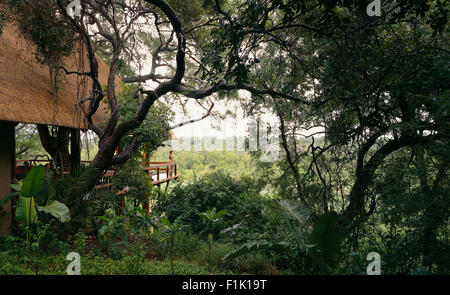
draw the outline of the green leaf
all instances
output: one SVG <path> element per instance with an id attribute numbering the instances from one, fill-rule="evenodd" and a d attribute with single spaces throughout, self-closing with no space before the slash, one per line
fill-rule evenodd
<path id="1" fill-rule="evenodd" d="M 8 195 L 0 201 L 0 206 L 2 206 L 8 203 L 8 202 L 12 197 L 16 196 L 20 196 L 20 193 L 18 192 L 14 192 Z"/>
<path id="2" fill-rule="evenodd" d="M 212 221 L 214 217 L 216 210 L 216 208 L 211 209 L 213 210 L 209 209 L 208 208 L 205 212 L 207 217 L 208 217 L 208 219 Z"/>
<path id="3" fill-rule="evenodd" d="M 222 210 L 218 212 L 217 212 L 214 217 L 215 220 L 217 220 L 221 217 L 227 213 L 227 210 Z"/>
<path id="4" fill-rule="evenodd" d="M 206 219 L 208 221 L 212 220 L 211 219 L 209 215 L 205 212 L 201 213 L 199 213 L 199 215 Z"/>
<path id="5" fill-rule="evenodd" d="M 21 188 L 21 193 L 23 197 L 28 198 L 35 195 L 40 192 L 44 184 L 45 176 L 45 170 L 44 166 L 37 166 L 32 168 L 25 178 L 23 184 Z"/>
<path id="6" fill-rule="evenodd" d="M 146 215 L 142 208 L 140 207 L 135 207 L 135 210 L 140 214 L 143 216 L 145 216 Z"/>
<path id="7" fill-rule="evenodd" d="M 337 222 L 338 216 L 336 212 L 333 211 L 322 214 L 320 218 L 314 225 L 313 231 L 311 235 L 311 239 L 312 243 L 316 244 L 316 251 L 311 251 L 311 256 L 315 259 L 317 263 L 322 263 L 329 264 L 331 261 L 332 263 L 338 254 L 339 254 L 342 240 L 342 234 L 340 228 L 337 227 Z"/>
<path id="8" fill-rule="evenodd" d="M 252 252 L 266 250 L 274 251 L 283 253 L 287 251 L 291 245 L 290 243 L 285 241 L 277 243 L 270 243 L 264 240 L 260 241 L 252 241 L 244 244 L 237 249 L 230 252 L 224 256 L 223 260 L 229 260 L 243 255 Z"/>
<path id="9" fill-rule="evenodd" d="M 40 211 L 51 214 L 53 216 L 58 219 L 61 223 L 68 222 L 70 219 L 70 213 L 68 207 L 64 204 L 58 201 L 54 200 L 53 200 L 46 206 L 37 206 L 38 211 Z"/>
<path id="10" fill-rule="evenodd" d="M 161 216 L 161 221 L 170 228 L 171 228 L 172 224 L 171 223 L 167 218 L 163 216 L 162 218 Z"/>
<path id="11" fill-rule="evenodd" d="M 108 226 L 104 225 L 99 229 L 99 232 L 98 230 L 99 235 L 104 236 L 105 234 L 108 230 Z"/>
<path id="12" fill-rule="evenodd" d="M 30 224 L 35 222 L 37 217 L 37 213 L 36 211 L 34 199 L 33 197 L 27 198 L 20 196 L 17 203 L 16 212 L 16 218 L 17 220 L 26 224 Z"/>
<path id="13" fill-rule="evenodd" d="M 216 208 L 211 209 L 208 209 L 204 212 L 198 214 L 200 215 L 206 219 L 208 221 L 213 222 L 217 222 L 219 219 L 221 217 L 227 213 L 227 211 L 226 210 L 222 210 L 218 212 L 216 212 Z"/>
<path id="14" fill-rule="evenodd" d="M 290 230 L 298 245 L 300 245 L 304 244 L 304 241 L 302 239 L 301 234 L 297 228 L 290 219 L 289 221 L 288 219 L 288 226 Z"/>
<path id="15" fill-rule="evenodd" d="M 294 200 L 283 200 L 279 202 L 279 203 L 285 214 L 289 218 L 297 220 L 300 224 L 304 225 L 307 221 L 308 220 L 311 213 L 310 209 L 302 204 L 301 202 Z"/>
<path id="16" fill-rule="evenodd" d="M 19 192 L 21 192 L 22 186 L 22 181 L 19 182 L 11 184 L 11 188 L 16 191 Z"/>

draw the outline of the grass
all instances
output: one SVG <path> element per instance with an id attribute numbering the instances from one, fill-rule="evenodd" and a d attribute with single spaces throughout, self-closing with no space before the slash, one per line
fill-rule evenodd
<path id="1" fill-rule="evenodd" d="M 167 259 L 161 261 L 157 260 L 146 260 L 137 267 L 127 259 L 115 260 L 106 257 L 92 256 L 81 256 L 81 275 L 171 275 L 170 261 Z M 7 253 L 0 253 L 0 275 L 65 275 L 67 266 L 69 263 L 64 255 L 46 256 L 37 257 L 29 259 L 24 256 L 19 256 Z M 229 272 L 219 272 L 209 273 L 206 266 L 201 266 L 191 261 L 188 262 L 178 259 L 174 261 L 175 274 L 187 275 L 227 274 Z M 34 261 L 31 264 L 30 260 Z"/>
<path id="2" fill-rule="evenodd" d="M 224 275 L 239 274 L 279 274 L 278 270 L 268 262 L 267 258 L 257 254 L 248 255 L 232 261 L 223 262 L 222 258 L 235 247 L 230 243 L 214 242 L 211 255 L 212 269 L 208 272 L 208 247 L 205 241 L 198 240 L 187 234 L 181 234 L 174 258 L 174 270 L 176 275 L 197 275 L 220 274 Z M 107 257 L 104 251 L 97 247 L 86 247 L 84 252 L 80 252 L 81 256 L 81 275 L 168 275 L 172 274 L 169 257 L 164 249 L 164 245 L 156 233 L 149 243 L 143 244 L 136 240 L 133 247 L 115 258 Z M 70 263 L 65 256 L 75 248 L 67 245 L 59 250 L 54 254 L 40 250 L 29 251 L 20 238 L 3 235 L 0 239 L 0 275 L 65 275 L 67 267 Z"/>

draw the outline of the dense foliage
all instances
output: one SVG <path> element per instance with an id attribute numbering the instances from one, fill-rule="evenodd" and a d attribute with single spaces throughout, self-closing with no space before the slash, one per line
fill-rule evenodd
<path id="1" fill-rule="evenodd" d="M 450 199 L 449 187 L 450 105 L 449 20 L 450 2 L 442 0 L 383 1 L 381 17 L 369 16 L 366 11 L 369 1 L 274 0 L 218 1 L 195 0 L 186 5 L 185 1 L 173 0 L 85 1 L 80 19 L 70 19 L 64 8 L 67 0 L 48 1 L 34 5 L 18 0 L 3 0 L 0 12 L 0 24 L 23 19 L 20 31 L 36 45 L 38 59 L 52 69 L 62 69 L 61 58 L 69 54 L 74 41 L 81 40 L 86 47 L 90 68 L 89 73 L 75 73 L 92 81 L 91 96 L 83 101 L 91 117 L 103 102 L 109 106 L 109 118 L 99 126 L 89 121 L 89 127 L 98 137 L 98 146 L 92 164 L 69 176 L 58 177 L 49 172 L 41 190 L 20 197 L 19 224 L 15 234 L 27 240 L 26 247 L 13 237 L 2 238 L 1 260 L 28 263 L 29 267 L 16 269 L 7 262 L 1 272 L 27 272 L 48 257 L 49 250 L 60 254 L 72 246 L 96 258 L 103 255 L 113 260 L 110 266 L 139 265 L 130 261 L 167 260 L 164 272 L 177 273 L 177 259 L 207 268 L 209 272 L 255 273 L 364 274 L 367 254 L 374 251 L 381 254 L 383 274 L 448 274 Z M 181 173 L 186 168 L 186 177 L 166 190 L 162 187 L 152 187 L 141 170 L 142 152 L 153 153 L 166 161 L 169 147 L 154 153 L 169 137 L 172 104 L 177 103 L 184 107 L 189 99 L 200 101 L 209 99 L 238 101 L 247 116 L 275 115 L 279 123 L 280 156 L 273 162 L 259 162 L 257 153 L 245 153 L 183 152 L 176 156 Z M 28 211 L 28 219 L 20 212 L 24 208 L 34 208 L 33 197 L 40 207 L 51 201 L 61 202 L 70 209 L 70 222 L 58 221 L 44 212 Z M 122 173 L 103 189 L 94 189 L 103 171 L 122 163 Z M 98 82 L 97 53 L 109 63 L 111 78 L 105 86 Z M 18 127 L 22 142 L 32 150 L 33 133 Z M 27 250 L 27 260 L 16 259 L 24 246 Z M 126 85 L 115 85 L 114 74 L 120 75 Z M 150 213 L 144 211 L 149 197 L 151 201 Z M 133 269 L 129 272 L 148 273 L 148 269 Z M 57 89 L 59 72 L 53 72 Z M 118 194 L 126 187 L 131 188 L 127 194 Z M 196 268 L 188 270 L 196 273 L 204 271 Z"/>
<path id="2" fill-rule="evenodd" d="M 261 230 L 265 223 L 264 217 L 262 213 L 264 201 L 260 199 L 257 195 L 251 179 L 244 179 L 236 180 L 221 172 L 215 172 L 198 179 L 192 183 L 186 184 L 178 184 L 173 187 L 169 194 L 158 197 L 153 210 L 159 212 L 163 212 L 171 219 L 179 218 L 185 224 L 189 224 L 193 232 L 205 237 L 210 229 L 215 236 L 219 236 L 220 231 L 236 224 L 255 230 Z M 206 221 L 199 214 L 213 208 L 221 209 L 227 210 L 226 218 L 221 222 L 216 223 L 208 230 Z"/>

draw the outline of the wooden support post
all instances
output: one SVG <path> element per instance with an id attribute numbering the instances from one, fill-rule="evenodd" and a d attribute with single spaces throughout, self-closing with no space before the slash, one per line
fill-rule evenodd
<path id="1" fill-rule="evenodd" d="M 167 193 L 167 191 L 170 180 L 169 180 L 166 182 L 165 193 Z"/>
<path id="2" fill-rule="evenodd" d="M 12 181 L 16 181 L 16 135 L 15 130 L 16 132 L 16 126 L 20 123 L 14 123 L 12 130 L 11 143 L 12 149 L 11 147 L 12 152 L 11 163 L 11 179 Z M 16 197 L 11 199 L 11 217 L 12 221 L 11 226 L 11 232 L 13 235 L 17 235 L 19 233 L 19 229 L 18 222 L 13 216 L 15 216 L 18 197 Z M 0 233 L 1 235 L 1 230 Z"/>
<path id="3" fill-rule="evenodd" d="M 145 200 L 144 203 L 144 209 L 147 214 L 150 213 L 150 198 L 147 198 L 146 202 Z"/>
<path id="4" fill-rule="evenodd" d="M 71 140 L 70 142 L 71 154 L 70 152 L 71 160 L 71 174 L 73 175 L 76 173 L 80 171 L 81 165 L 81 143 L 80 130 L 78 129 L 71 128 L 70 131 Z"/>
<path id="5" fill-rule="evenodd" d="M 143 163 L 144 167 L 148 167 L 150 164 L 150 162 L 148 161 L 150 161 L 148 153 L 144 151 L 143 154 Z M 146 144 L 144 144 L 144 148 L 146 148 Z"/>
<path id="6" fill-rule="evenodd" d="M 150 213 L 150 199 L 151 198 L 147 197 L 143 204 L 144 209 L 147 214 Z M 152 182 L 151 172 L 148 168 L 145 172 L 147 176 L 148 181 Z M 144 156 L 143 158 L 145 164 L 147 154 L 144 151 Z M 149 165 L 145 166 L 146 167 Z"/>
<path id="7" fill-rule="evenodd" d="M 0 133 L 3 139 L 0 142 L 0 200 L 7 196 L 11 191 L 12 170 L 15 168 L 15 150 L 14 146 L 15 136 L 15 127 L 14 123 L 0 121 Z M 4 205 L 0 211 L 0 234 L 10 234 L 11 230 L 12 214 L 13 214 L 12 209 L 11 200 Z"/>

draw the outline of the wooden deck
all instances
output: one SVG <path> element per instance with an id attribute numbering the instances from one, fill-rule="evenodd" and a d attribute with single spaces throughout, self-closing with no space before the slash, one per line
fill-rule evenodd
<path id="1" fill-rule="evenodd" d="M 158 186 L 164 183 L 168 183 L 172 180 L 176 179 L 180 176 L 177 172 L 177 166 L 176 162 L 150 162 L 148 166 L 142 168 L 146 172 L 148 180 L 151 180 L 151 183 Z M 50 160 L 17 160 L 16 163 L 15 174 L 16 178 L 20 178 L 25 176 L 33 166 L 40 165 L 45 165 L 49 168 L 51 163 Z M 120 173 L 120 167 L 115 169 L 110 169 L 105 171 L 102 176 L 98 184 L 93 188 L 98 189 L 103 188 L 110 187 L 112 178 Z M 117 194 L 122 194 L 126 193 L 130 189 L 127 187 L 121 191 Z M 89 164 L 91 161 L 82 161 L 83 164 Z"/>
<path id="2" fill-rule="evenodd" d="M 159 185 L 170 181 L 176 179 L 180 176 L 177 172 L 177 166 L 176 162 L 150 162 L 149 166 L 143 168 L 147 175 L 147 177 L 153 185 Z M 120 173 L 120 169 L 112 169 L 105 171 L 99 184 L 94 188 L 98 189 L 111 186 L 110 180 L 114 177 L 119 173 Z M 129 190 L 125 188 L 118 194 L 122 194 Z"/>

